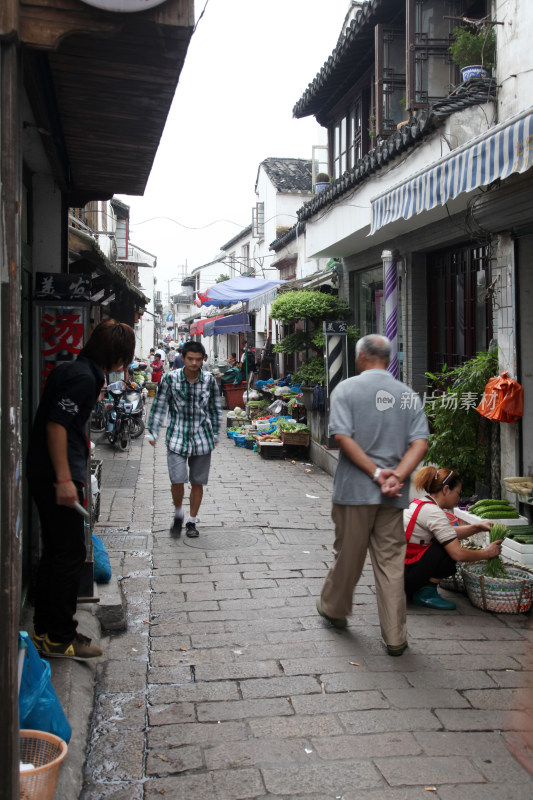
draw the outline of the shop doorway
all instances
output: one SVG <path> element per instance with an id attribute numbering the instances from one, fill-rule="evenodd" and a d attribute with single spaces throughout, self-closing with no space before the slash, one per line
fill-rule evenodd
<path id="1" fill-rule="evenodd" d="M 490 282 L 490 247 L 467 247 L 459 248 L 428 254 L 427 262 L 428 310 L 428 367 L 431 372 L 440 371 L 444 365 L 451 368 L 461 365 L 478 352 L 487 350 L 492 336 L 492 316 L 488 290 Z"/>

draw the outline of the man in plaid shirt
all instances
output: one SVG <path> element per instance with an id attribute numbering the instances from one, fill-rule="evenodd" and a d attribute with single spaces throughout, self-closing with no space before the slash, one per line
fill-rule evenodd
<path id="1" fill-rule="evenodd" d="M 205 351 L 202 343 L 191 341 L 183 345 L 182 356 L 185 367 L 166 373 L 159 384 L 148 422 L 148 430 L 151 435 L 151 444 L 155 446 L 159 431 L 165 419 L 168 410 L 170 417 L 166 438 L 168 464 L 172 496 L 175 508 L 174 520 L 170 531 L 176 538 L 180 536 L 184 518 L 182 507 L 185 482 L 191 481 L 190 515 L 186 523 L 186 536 L 193 538 L 198 537 L 199 533 L 196 527 L 196 519 L 203 495 L 203 487 L 208 481 L 211 453 L 218 441 L 221 416 L 220 394 L 215 378 L 209 373 L 201 370 Z"/>

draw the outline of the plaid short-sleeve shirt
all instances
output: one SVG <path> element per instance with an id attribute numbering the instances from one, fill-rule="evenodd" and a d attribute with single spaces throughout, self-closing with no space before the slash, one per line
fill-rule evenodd
<path id="1" fill-rule="evenodd" d="M 211 374 L 201 371 L 196 381 L 192 383 L 187 379 L 182 368 L 164 375 L 157 391 L 148 422 L 148 430 L 156 439 L 168 411 L 170 419 L 166 436 L 166 443 L 169 450 L 185 457 L 193 455 L 205 455 L 212 451 L 218 439 L 221 417 L 221 408 L 219 390 L 215 379 Z"/>

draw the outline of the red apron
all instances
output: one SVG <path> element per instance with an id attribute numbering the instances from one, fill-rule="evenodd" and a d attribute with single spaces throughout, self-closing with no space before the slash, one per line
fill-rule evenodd
<path id="1" fill-rule="evenodd" d="M 415 503 L 417 507 L 411 517 L 405 532 L 407 546 L 405 560 L 405 564 L 409 565 L 419 560 L 431 545 L 432 544 L 424 545 L 410 543 L 410 541 L 418 515 L 423 505 L 428 504 L 437 504 L 432 500 L 421 500 L 418 498 L 414 498 L 410 503 Z"/>

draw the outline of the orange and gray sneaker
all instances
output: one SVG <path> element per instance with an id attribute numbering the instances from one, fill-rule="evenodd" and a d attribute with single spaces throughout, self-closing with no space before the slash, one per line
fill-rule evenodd
<path id="1" fill-rule="evenodd" d="M 100 647 L 91 644 L 91 639 L 79 633 L 69 642 L 52 642 L 46 633 L 42 641 L 41 652 L 46 658 L 68 658 L 79 661 L 100 657 L 103 653 Z"/>

